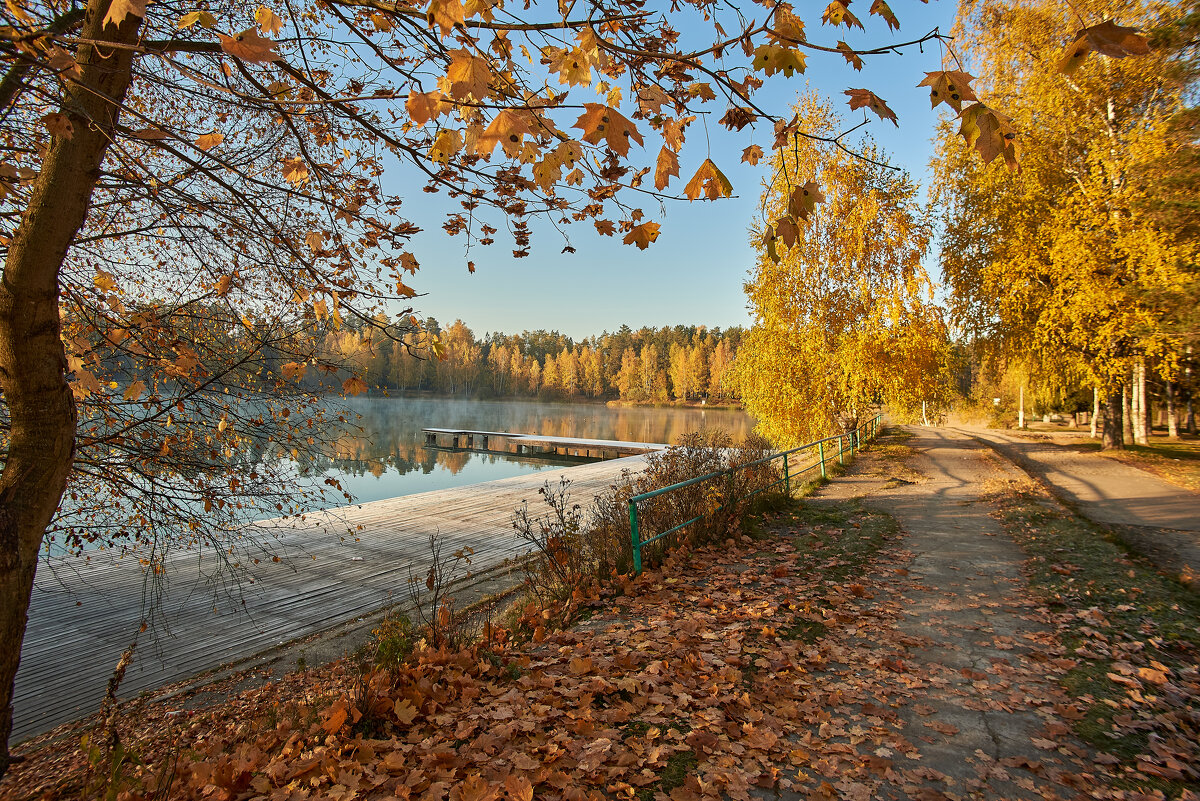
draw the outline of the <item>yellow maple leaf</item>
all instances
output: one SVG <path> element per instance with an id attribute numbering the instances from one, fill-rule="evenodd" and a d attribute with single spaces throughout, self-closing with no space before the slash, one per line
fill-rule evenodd
<path id="1" fill-rule="evenodd" d="M 283 28 L 283 21 L 270 9 L 264 6 L 260 6 L 255 13 L 255 19 L 259 24 L 259 29 L 265 34 L 276 34 Z"/>

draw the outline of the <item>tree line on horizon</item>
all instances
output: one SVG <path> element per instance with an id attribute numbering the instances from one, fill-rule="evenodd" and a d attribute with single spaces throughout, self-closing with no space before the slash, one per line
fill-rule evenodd
<path id="1" fill-rule="evenodd" d="M 365 391 L 420 392 L 476 398 L 537 398 L 545 400 L 588 400 L 619 399 L 623 401 L 665 403 L 703 400 L 724 403 L 737 402 L 741 396 L 732 370 L 744 333 L 740 326 L 724 329 L 682 325 L 633 329 L 628 326 L 577 341 L 557 331 L 524 331 L 519 334 L 487 333 L 480 339 L 461 319 L 444 327 L 432 316 L 417 325 L 394 331 L 348 326 L 325 332 L 320 361 L 341 366 L 363 379 Z M 306 383 L 321 381 L 314 370 L 305 379 Z"/>

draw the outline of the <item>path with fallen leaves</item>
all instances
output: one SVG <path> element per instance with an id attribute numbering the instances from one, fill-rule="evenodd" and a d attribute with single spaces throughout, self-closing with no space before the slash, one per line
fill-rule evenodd
<path id="1" fill-rule="evenodd" d="M 921 432 L 905 467 L 885 440 L 804 506 L 767 519 L 756 535 L 675 557 L 623 589 L 591 600 L 585 622 L 524 645 L 454 654 L 428 652 L 409 670 L 365 676 L 345 663 L 291 678 L 185 719 L 171 710 L 146 709 L 140 732 L 127 734 L 150 767 L 129 770 L 134 800 L 172 783 L 171 798 L 244 799 L 419 799 L 423 801 L 601 801 L 687 801 L 764 798 L 802 799 L 1138 798 L 1114 786 L 1104 767 L 1072 738 L 1066 721 L 1078 712 L 1053 681 L 1069 664 L 1037 607 L 1027 598 L 1018 569 L 1022 555 L 989 516 L 980 485 L 1007 470 L 967 437 Z M 64 761 L 39 765 L 36 757 L 12 771 L 0 796 L 75 798 L 81 781 Z"/>

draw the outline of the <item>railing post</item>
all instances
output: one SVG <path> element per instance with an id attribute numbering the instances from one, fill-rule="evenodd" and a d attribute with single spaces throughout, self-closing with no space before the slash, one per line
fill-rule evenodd
<path id="1" fill-rule="evenodd" d="M 783 459 L 784 463 L 785 481 L 785 489 L 789 498 L 791 497 L 790 474 L 790 457 L 785 453 Z"/>
<path id="2" fill-rule="evenodd" d="M 635 573 L 640 575 L 642 571 L 641 546 L 637 512 L 637 503 L 631 499 L 628 503 L 630 517 L 633 566 Z"/>
<path id="3" fill-rule="evenodd" d="M 827 478 L 823 440 L 817 444 L 818 445 L 820 464 L 820 469 L 822 480 Z"/>
<path id="4" fill-rule="evenodd" d="M 844 465 L 844 450 L 843 439 L 841 435 L 839 435 L 838 440 L 838 457 L 839 465 Z"/>

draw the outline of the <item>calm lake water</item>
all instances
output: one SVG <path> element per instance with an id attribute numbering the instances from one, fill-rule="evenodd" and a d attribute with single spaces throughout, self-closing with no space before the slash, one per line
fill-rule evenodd
<path id="1" fill-rule="evenodd" d="M 313 462 L 312 471 L 322 476 L 339 479 L 360 503 L 538 472 L 551 472 L 557 467 L 579 461 L 532 459 L 424 448 L 422 428 L 452 428 L 674 444 L 681 435 L 704 428 L 722 428 L 739 441 L 752 432 L 753 418 L 741 411 L 723 409 L 669 408 L 610 408 L 603 405 L 512 401 L 480 401 L 441 399 L 358 399 L 348 402 L 349 408 L 360 416 L 361 434 L 344 436 L 336 442 L 327 457 Z"/>

